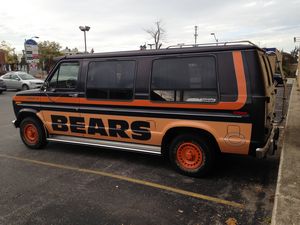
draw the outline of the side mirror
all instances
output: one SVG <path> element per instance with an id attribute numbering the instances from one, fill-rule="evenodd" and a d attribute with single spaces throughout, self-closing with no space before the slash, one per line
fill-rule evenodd
<path id="1" fill-rule="evenodd" d="M 57 90 L 55 88 L 51 87 L 50 88 L 50 83 L 47 81 L 45 81 L 41 88 L 42 91 L 46 92 L 47 91 L 54 92 Z"/>
<path id="2" fill-rule="evenodd" d="M 41 90 L 46 91 L 48 90 L 49 86 L 49 82 L 47 81 L 45 81 L 42 86 L 41 89 Z"/>

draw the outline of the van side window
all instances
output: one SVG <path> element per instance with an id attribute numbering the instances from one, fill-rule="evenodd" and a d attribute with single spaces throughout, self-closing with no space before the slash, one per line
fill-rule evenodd
<path id="1" fill-rule="evenodd" d="M 196 57 L 182 58 L 164 59 L 154 60 L 153 65 L 151 87 L 151 100 L 157 101 L 180 102 L 197 102 L 212 103 L 217 102 L 218 92 L 215 60 L 214 57 L 206 56 L 208 57 Z"/>
<path id="2" fill-rule="evenodd" d="M 79 71 L 79 66 L 80 68 L 79 62 L 64 62 L 60 64 L 58 69 L 56 70 L 54 75 L 52 76 L 50 81 L 49 82 L 49 87 L 53 88 L 64 89 L 72 89 L 76 88 L 77 84 L 78 77 Z"/>
<path id="3" fill-rule="evenodd" d="M 128 100 L 133 98 L 134 79 L 135 69 L 135 61 L 107 61 L 103 62 L 91 62 L 89 65 L 87 80 L 86 90 L 86 94 L 87 98 L 109 99 L 124 100 Z"/>

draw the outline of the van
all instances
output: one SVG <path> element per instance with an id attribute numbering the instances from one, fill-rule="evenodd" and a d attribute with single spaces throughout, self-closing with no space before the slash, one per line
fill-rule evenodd
<path id="1" fill-rule="evenodd" d="M 222 43 L 210 45 L 183 46 L 159 50 L 146 50 L 67 56 L 60 58 L 46 79 L 43 88 L 19 92 L 13 98 L 13 105 L 16 118 L 13 122 L 16 128 L 20 128 L 20 136 L 25 145 L 32 149 L 42 149 L 48 141 L 95 146 L 130 151 L 162 155 L 170 160 L 177 170 L 184 174 L 197 177 L 207 175 L 214 166 L 218 154 L 225 153 L 263 157 L 278 137 L 278 131 L 273 124 L 274 116 L 275 92 L 270 64 L 265 51 L 250 42 Z"/>

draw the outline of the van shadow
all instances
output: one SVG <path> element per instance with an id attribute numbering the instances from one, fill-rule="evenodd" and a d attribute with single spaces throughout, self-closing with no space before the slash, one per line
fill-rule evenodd
<path id="1" fill-rule="evenodd" d="M 148 154 L 144 154 L 119 150 L 114 150 L 105 148 L 101 148 L 77 145 L 73 145 L 60 143 L 49 143 L 45 151 L 55 153 L 64 156 L 62 157 L 72 158 L 72 156 L 82 158 L 83 162 L 86 158 L 91 159 L 92 157 L 95 161 L 99 160 L 116 162 L 125 169 L 129 169 L 136 170 L 137 175 L 139 173 L 138 169 L 142 168 L 145 176 L 148 170 L 150 176 L 152 174 L 154 169 L 164 180 L 166 172 L 169 174 L 176 174 L 177 178 L 186 177 L 176 173 L 172 167 L 169 161 L 161 156 Z M 242 156 L 225 154 L 219 156 L 214 169 L 210 175 L 204 178 L 206 180 L 212 180 L 226 179 L 236 181 L 249 182 L 253 183 L 268 184 L 272 179 L 272 181 L 276 180 L 279 164 L 279 155 L 271 156 L 265 159 L 259 159 L 249 156 Z M 191 178 L 195 180 L 200 178 Z"/>

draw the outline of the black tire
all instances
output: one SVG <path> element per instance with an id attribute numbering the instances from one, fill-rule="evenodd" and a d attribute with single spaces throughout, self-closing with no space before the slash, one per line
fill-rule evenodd
<path id="1" fill-rule="evenodd" d="M 216 156 L 215 152 L 213 148 L 208 139 L 204 138 L 197 134 L 192 133 L 180 135 L 174 138 L 170 145 L 169 152 L 169 157 L 172 164 L 176 170 L 185 175 L 196 177 L 202 177 L 208 175 L 211 171 L 214 165 Z"/>
<path id="2" fill-rule="evenodd" d="M 1 95 L 3 91 L 1 89 L 0 93 Z"/>
<path id="3" fill-rule="evenodd" d="M 27 90 L 29 90 L 29 86 L 25 84 L 23 84 L 22 87 L 21 91 L 22 89 L 22 91 Z"/>
<path id="4" fill-rule="evenodd" d="M 26 146 L 32 149 L 41 149 L 47 144 L 45 131 L 43 126 L 39 120 L 33 117 L 28 117 L 24 119 L 23 119 L 20 124 L 20 135 L 22 140 Z"/>

